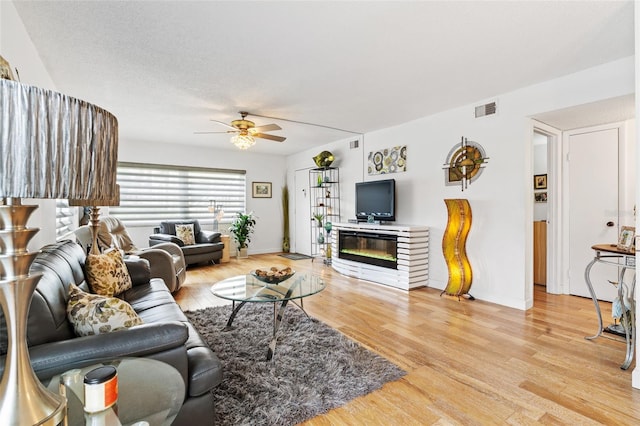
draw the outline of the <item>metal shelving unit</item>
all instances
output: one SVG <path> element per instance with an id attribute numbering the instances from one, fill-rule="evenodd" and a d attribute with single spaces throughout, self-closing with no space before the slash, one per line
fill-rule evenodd
<path id="1" fill-rule="evenodd" d="M 334 167 L 309 169 L 310 204 L 311 220 L 314 222 L 311 227 L 311 254 L 313 258 L 322 258 L 324 263 L 331 264 L 331 239 L 333 233 L 327 223 L 339 222 L 340 218 L 340 200 L 339 177 L 339 169 Z M 315 217 L 317 215 L 322 215 L 322 219 L 320 223 Z"/>

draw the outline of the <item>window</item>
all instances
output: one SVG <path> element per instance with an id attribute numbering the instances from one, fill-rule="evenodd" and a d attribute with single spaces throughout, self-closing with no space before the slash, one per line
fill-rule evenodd
<path id="1" fill-rule="evenodd" d="M 75 208 L 69 206 L 69 203 L 67 199 L 56 199 L 56 240 L 59 240 L 75 229 L 74 223 L 75 221 Z"/>
<path id="2" fill-rule="evenodd" d="M 213 213 L 209 211 L 210 200 L 215 200 L 217 209 L 222 209 L 225 213 L 220 223 L 231 223 L 238 212 L 245 212 L 246 182 L 246 171 L 145 164 L 120 162 L 118 166 L 117 181 L 120 186 L 120 206 L 109 207 L 109 214 L 116 216 L 128 226 L 157 226 L 161 220 L 176 219 L 197 219 L 202 223 L 213 223 Z"/>

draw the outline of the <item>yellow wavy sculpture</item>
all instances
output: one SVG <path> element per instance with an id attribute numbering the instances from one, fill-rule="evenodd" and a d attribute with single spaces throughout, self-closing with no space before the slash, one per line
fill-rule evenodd
<path id="1" fill-rule="evenodd" d="M 447 265 L 449 276 L 448 283 L 443 293 L 459 297 L 468 293 L 472 283 L 472 269 L 465 250 L 466 240 L 471 226 L 472 218 L 471 208 L 467 199 L 444 199 L 448 212 L 448 221 L 447 226 L 444 232 L 442 244 L 444 257 Z M 469 298 L 473 299 L 473 297 L 469 295 Z"/>

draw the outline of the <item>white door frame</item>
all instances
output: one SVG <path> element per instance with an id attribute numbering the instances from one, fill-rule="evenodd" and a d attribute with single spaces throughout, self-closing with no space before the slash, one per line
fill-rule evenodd
<path id="1" fill-rule="evenodd" d="M 298 236 L 302 233 L 310 237 L 310 228 L 298 229 L 298 221 L 300 217 L 310 217 L 310 206 L 309 202 L 305 203 L 304 212 L 298 212 L 298 199 L 302 197 L 308 200 L 309 183 L 308 180 L 308 171 L 312 167 L 306 167 L 308 168 L 295 169 L 293 173 L 293 191 L 294 195 L 293 202 L 294 216 L 295 220 L 293 222 L 293 234 L 294 238 L 290 239 L 291 243 L 291 251 L 297 253 L 304 253 L 308 251 L 310 254 L 310 243 L 308 247 L 303 247 Z M 302 182 L 298 181 L 299 172 L 303 172 L 305 170 L 307 174 Z M 299 188 L 303 188 L 304 193 L 299 193 Z"/>
<path id="2" fill-rule="evenodd" d="M 532 119 L 531 142 L 533 147 L 533 132 L 544 134 L 548 138 L 547 151 L 547 186 L 548 198 L 547 237 L 547 281 L 546 288 L 548 293 L 557 294 L 567 294 L 568 290 L 565 286 L 561 277 L 562 253 L 561 232 L 563 228 L 562 217 L 562 199 L 563 195 L 561 183 L 562 171 L 562 131 L 558 129 Z M 529 208 L 533 211 L 533 195 L 530 195 L 528 203 Z M 528 188 L 532 188 L 532 176 Z M 530 298 L 534 297 L 531 292 Z"/>

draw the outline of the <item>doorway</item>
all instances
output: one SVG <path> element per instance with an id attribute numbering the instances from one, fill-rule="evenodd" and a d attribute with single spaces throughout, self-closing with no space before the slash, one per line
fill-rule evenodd
<path id="1" fill-rule="evenodd" d="M 633 181 L 622 178 L 619 174 L 635 176 L 635 171 L 628 167 L 620 172 L 621 162 L 629 154 L 625 134 L 628 123 L 615 123 L 563 131 L 534 121 L 532 136 L 532 176 L 544 175 L 544 148 L 545 142 L 547 163 L 546 176 L 546 209 L 540 206 L 542 202 L 533 202 L 532 217 L 534 221 L 546 221 L 546 291 L 555 294 L 571 294 L 590 297 L 584 281 L 584 269 L 593 257 L 592 245 L 600 243 L 616 243 L 620 221 L 624 219 L 619 214 L 633 207 L 634 198 L 623 194 L 630 193 L 636 188 L 627 188 Z M 601 282 L 602 288 L 595 288 L 596 292 L 601 300 L 611 300 L 615 295 L 607 281 L 615 281 L 617 270 L 604 271 L 601 276 L 594 270 L 594 282 Z M 535 180 L 532 200 L 545 189 L 537 189 Z M 540 276 L 534 270 L 532 274 L 536 284 L 541 284 Z M 532 226 L 534 257 L 536 250 L 535 234 Z M 534 268 L 539 264 L 539 260 L 533 259 Z"/>
<path id="2" fill-rule="evenodd" d="M 549 189 L 548 180 L 548 150 L 549 140 L 552 136 L 544 133 L 534 128 L 533 143 L 533 177 L 534 193 L 533 228 L 534 232 L 533 241 L 533 283 L 546 289 L 547 281 L 547 262 L 548 242 L 547 234 Z"/>
<path id="3" fill-rule="evenodd" d="M 294 225 L 294 236 L 292 248 L 296 253 L 311 255 L 311 220 L 309 194 L 309 169 L 295 170 L 294 213 L 295 220 Z"/>
<path id="4" fill-rule="evenodd" d="M 533 223 L 532 231 L 533 235 L 533 284 L 544 286 L 547 293 L 560 294 L 565 293 L 562 283 L 559 258 L 560 246 L 561 215 L 559 209 L 559 201 L 562 196 L 559 175 L 561 171 L 562 131 L 556 128 L 540 122 L 534 121 L 532 135 L 532 173 L 531 180 L 533 211 L 532 215 Z"/>

